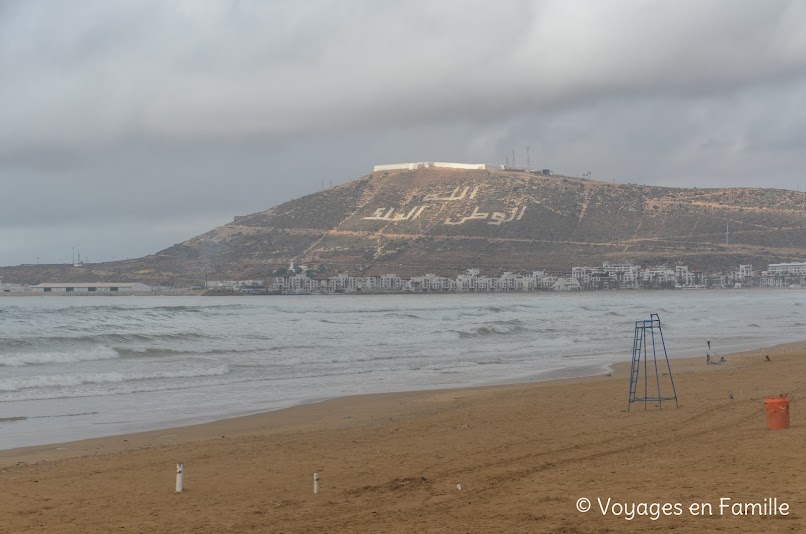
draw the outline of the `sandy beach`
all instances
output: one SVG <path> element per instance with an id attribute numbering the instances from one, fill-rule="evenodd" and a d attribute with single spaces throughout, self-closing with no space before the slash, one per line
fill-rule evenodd
<path id="1" fill-rule="evenodd" d="M 757 533 L 806 531 L 806 429 L 800 396 L 806 391 L 806 342 L 767 348 L 768 362 L 760 350 L 728 356 L 722 365 L 705 365 L 704 359 L 671 360 L 681 406 L 626 412 L 629 365 L 617 364 L 611 376 L 480 388 L 350 397 L 198 426 L 0 452 L 0 532 L 97 533 L 124 532 L 162 533 L 195 532 L 514 532 L 603 533 L 656 531 Z M 789 430 L 767 431 L 762 404 L 765 395 L 790 394 L 792 422 Z M 730 507 L 719 508 L 722 503 L 773 503 L 765 517 L 738 515 Z M 174 493 L 176 461 L 185 462 L 184 493 Z M 591 499 L 591 510 L 584 514 L 576 509 L 578 498 Z M 621 504 L 603 514 L 598 501 Z M 319 493 L 313 494 L 313 472 L 320 474 Z M 666 502 L 669 515 L 650 518 Z M 696 510 L 698 503 L 711 504 L 711 513 Z M 641 504 L 634 519 L 626 519 L 632 506 Z"/>

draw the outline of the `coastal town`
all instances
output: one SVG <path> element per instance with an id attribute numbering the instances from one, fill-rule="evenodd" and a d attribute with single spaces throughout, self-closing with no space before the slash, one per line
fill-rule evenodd
<path id="1" fill-rule="evenodd" d="M 297 266 L 291 265 L 285 274 L 264 281 L 255 280 L 235 281 L 207 281 L 207 289 L 227 290 L 245 293 L 305 294 L 380 293 L 395 292 L 432 293 L 570 291 L 660 289 L 708 289 L 761 287 L 776 288 L 795 288 L 806 287 L 806 263 L 769 264 L 767 271 L 754 271 L 752 265 L 739 265 L 737 270 L 726 273 L 707 274 L 682 265 L 672 268 L 664 266 L 644 267 L 635 264 L 605 262 L 599 267 L 573 267 L 570 274 L 552 274 L 539 270 L 523 273 L 506 271 L 497 276 L 482 274 L 479 269 L 469 269 L 464 273 L 451 278 L 431 273 L 406 279 L 393 274 L 377 276 L 354 276 L 343 274 L 327 277 L 303 265 Z"/>
<path id="2" fill-rule="evenodd" d="M 324 271 L 292 263 L 286 268 L 277 269 L 272 277 L 264 280 L 205 280 L 188 287 L 152 286 L 137 282 L 54 282 L 29 285 L 0 283 L 0 294 L 66 295 L 71 294 L 91 295 L 144 294 L 206 293 L 212 295 L 238 294 L 269 295 L 415 293 L 520 292 L 550 291 L 557 292 L 607 290 L 785 288 L 795 289 L 806 287 L 806 262 L 770 264 L 766 270 L 756 271 L 751 264 L 739 265 L 738 269 L 725 273 L 707 273 L 689 269 L 687 265 L 643 267 L 629 262 L 619 263 L 605 262 L 599 267 L 576 266 L 567 274 L 552 274 L 542 270 L 523 272 L 505 271 L 499 275 L 483 274 L 480 269 L 469 269 L 453 278 L 430 273 L 405 279 L 393 273 L 376 276 L 358 276 L 347 274 L 329 275 Z"/>

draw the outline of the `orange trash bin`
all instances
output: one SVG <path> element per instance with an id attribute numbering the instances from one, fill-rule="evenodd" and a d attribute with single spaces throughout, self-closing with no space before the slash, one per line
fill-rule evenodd
<path id="1" fill-rule="evenodd" d="M 767 397 L 764 401 L 765 414 L 768 429 L 785 429 L 789 428 L 789 399 L 782 396 L 776 397 Z"/>

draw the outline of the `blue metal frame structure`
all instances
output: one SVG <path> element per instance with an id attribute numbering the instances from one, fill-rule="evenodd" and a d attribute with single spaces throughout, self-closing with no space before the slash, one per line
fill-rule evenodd
<path id="1" fill-rule="evenodd" d="M 645 411 L 649 402 L 657 402 L 660 410 L 664 401 L 675 401 L 677 408 L 679 404 L 662 330 L 661 323 L 658 314 L 652 313 L 649 320 L 636 321 L 633 346 L 628 405 L 628 412 L 633 402 L 643 402 Z M 661 392 L 661 375 L 658 369 L 658 359 L 655 332 L 658 332 L 667 366 L 669 380 L 673 395 L 664 397 Z M 651 384 L 648 356 L 650 348 L 652 353 L 652 361 L 654 365 L 654 380 L 655 384 Z M 638 396 L 641 371 L 643 368 L 643 396 Z M 656 387 L 656 391 L 650 391 L 652 386 Z"/>

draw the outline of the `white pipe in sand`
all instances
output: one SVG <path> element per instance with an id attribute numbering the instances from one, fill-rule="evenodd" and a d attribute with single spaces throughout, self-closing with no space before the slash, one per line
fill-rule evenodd
<path id="1" fill-rule="evenodd" d="M 184 469 L 183 463 L 177 463 L 176 468 L 176 493 L 181 493 L 183 489 L 183 467 Z"/>
<path id="2" fill-rule="evenodd" d="M 313 477 L 313 490 L 314 494 L 318 494 L 318 482 L 319 478 L 317 472 L 314 472 Z"/>

